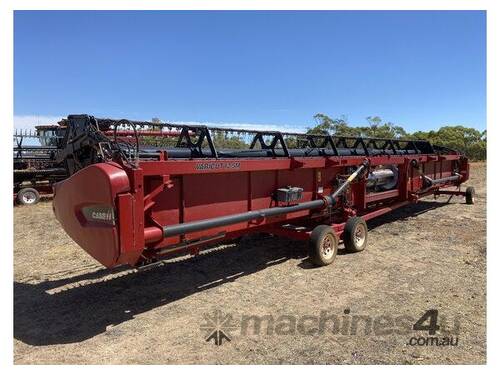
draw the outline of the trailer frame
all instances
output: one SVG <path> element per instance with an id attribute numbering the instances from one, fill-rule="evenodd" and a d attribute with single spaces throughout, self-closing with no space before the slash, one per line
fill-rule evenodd
<path id="1" fill-rule="evenodd" d="M 185 251 L 196 255 L 202 247 L 226 239 L 233 239 L 252 232 L 265 232 L 311 242 L 311 257 L 321 266 L 334 260 L 323 257 L 321 241 L 330 244 L 329 256 L 335 256 L 339 240 L 352 251 L 362 251 L 366 242 L 357 248 L 353 242 L 357 234 L 367 240 L 367 221 L 430 195 L 465 196 L 468 202 L 469 190 L 462 192 L 459 186 L 469 178 L 468 158 L 458 152 L 431 144 L 427 141 L 352 137 L 228 129 L 223 130 L 251 133 L 253 137 L 249 149 L 237 152 L 218 150 L 211 134 L 222 129 L 179 124 L 154 124 L 169 129 L 169 136 L 178 136 L 176 148 L 145 151 L 140 147 L 139 138 L 148 132 L 137 129 L 152 123 L 123 120 L 95 119 L 86 115 L 68 116 L 64 123 L 68 127 L 67 146 L 58 156 L 63 159 L 70 159 L 73 164 L 70 179 L 55 185 L 54 209 L 56 216 L 70 236 L 88 252 L 108 268 L 123 264 L 142 266 Z M 374 169 L 389 165 L 395 172 L 397 183 L 393 188 L 371 191 L 366 183 Z M 279 202 L 276 198 L 277 189 L 296 186 L 303 194 L 296 202 Z M 106 194 L 91 191 L 95 185 L 105 188 Z M 295 137 L 296 148 L 289 148 L 288 137 Z M 125 149 L 118 144 L 127 140 L 131 143 Z M 132 126 L 129 130 L 118 129 L 119 124 Z M 98 249 L 105 241 L 106 253 Z"/>

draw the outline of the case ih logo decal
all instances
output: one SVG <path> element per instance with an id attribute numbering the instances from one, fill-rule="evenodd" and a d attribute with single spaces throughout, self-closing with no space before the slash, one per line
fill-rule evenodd
<path id="1" fill-rule="evenodd" d="M 198 170 L 219 170 L 236 169 L 240 169 L 240 162 L 199 162 L 201 163 L 197 163 L 195 169 Z"/>
<path id="2" fill-rule="evenodd" d="M 87 222 L 102 223 L 100 224 L 115 225 L 115 217 L 113 208 L 108 206 L 100 205 L 95 205 L 93 206 L 87 206 L 82 208 L 82 212 Z"/>

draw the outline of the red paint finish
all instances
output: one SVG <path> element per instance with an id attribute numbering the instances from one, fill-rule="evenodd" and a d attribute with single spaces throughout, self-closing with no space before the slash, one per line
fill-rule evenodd
<path id="1" fill-rule="evenodd" d="M 117 226 L 119 231 L 120 249 L 120 255 L 117 261 L 119 263 L 125 263 L 134 264 L 140 258 L 144 245 L 143 235 L 141 236 L 141 232 L 139 224 L 137 222 L 139 218 L 138 215 L 130 215 L 131 212 L 135 212 L 136 198 L 131 193 L 125 193 L 123 194 L 119 194 L 116 199 L 118 215 L 118 219 Z"/>
<path id="2" fill-rule="evenodd" d="M 381 156 L 368 158 L 372 168 L 381 165 L 396 165 L 399 171 L 398 186 L 393 190 L 382 192 L 366 192 L 366 175 L 355 181 L 331 211 L 321 209 L 313 211 L 305 210 L 285 215 L 235 224 L 163 239 L 162 227 L 284 205 L 273 200 L 275 189 L 293 185 L 303 188 L 303 196 L 300 202 L 307 202 L 332 193 L 366 157 L 261 158 L 173 160 L 166 157 L 158 161 L 139 161 L 136 168 L 107 163 L 93 165 L 82 170 L 56 186 L 54 205 L 56 216 L 70 236 L 86 251 L 107 267 L 123 264 L 136 265 L 145 258 L 153 260 L 161 251 L 161 255 L 174 253 L 179 249 L 197 249 L 203 244 L 215 242 L 223 235 L 232 238 L 253 231 L 269 232 L 306 240 L 315 225 L 328 223 L 341 237 L 346 219 L 356 214 L 368 220 L 416 200 L 421 196 L 431 194 L 446 186 L 457 186 L 468 179 L 468 161 L 461 156 L 453 153 L 445 156 L 431 155 Z M 111 207 L 115 210 L 116 220 L 115 225 L 82 222 L 79 211 L 83 207 L 97 204 Z M 422 175 L 435 179 L 451 176 L 457 171 L 461 174 L 460 180 L 425 189 Z M 304 229 L 292 230 L 283 228 L 284 223 Z"/>
<path id="3" fill-rule="evenodd" d="M 120 255 L 119 230 L 125 231 L 130 229 L 121 228 L 120 225 L 114 225 L 103 221 L 96 210 L 96 218 L 90 220 L 85 218 L 82 211 L 85 207 L 106 207 L 116 212 L 116 200 L 119 194 L 124 193 L 130 190 L 129 180 L 124 170 L 119 165 L 108 163 L 92 165 L 76 173 L 69 178 L 54 185 L 54 197 L 53 204 L 55 216 L 69 236 L 80 246 L 104 266 L 109 267 L 116 265 Z"/>

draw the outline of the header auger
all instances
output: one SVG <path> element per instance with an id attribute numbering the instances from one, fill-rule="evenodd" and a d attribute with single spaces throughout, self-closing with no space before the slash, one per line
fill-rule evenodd
<path id="1" fill-rule="evenodd" d="M 55 185 L 54 213 L 66 232 L 85 250 L 107 268 L 122 264 L 141 266 L 184 252 L 195 254 L 204 246 L 225 239 L 236 238 L 251 232 L 266 232 L 310 241 L 310 259 L 320 266 L 334 261 L 340 239 L 348 251 L 361 251 L 366 247 L 368 235 L 366 221 L 431 194 L 465 195 L 468 204 L 473 202 L 473 189 L 461 190 L 460 185 L 468 179 L 469 167 L 467 158 L 455 151 L 418 140 L 382 139 L 219 128 L 195 125 L 122 120 L 100 119 L 85 115 L 71 115 L 59 123 L 67 129 L 57 160 L 65 164 L 71 177 Z"/>

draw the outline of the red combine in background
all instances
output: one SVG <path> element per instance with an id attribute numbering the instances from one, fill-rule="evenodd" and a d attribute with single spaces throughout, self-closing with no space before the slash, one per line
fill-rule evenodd
<path id="1" fill-rule="evenodd" d="M 379 139 L 257 131 L 174 124 L 102 119 L 86 115 L 71 115 L 61 123 L 67 129 L 58 160 L 66 165 L 70 177 L 55 185 L 54 210 L 56 217 L 71 238 L 103 265 L 110 268 L 122 264 L 141 266 L 187 251 L 195 255 L 203 246 L 225 239 L 236 238 L 251 232 L 265 232 L 310 241 L 310 259 L 317 265 L 330 264 L 335 258 L 340 240 L 348 251 L 362 251 L 367 245 L 368 232 L 366 221 L 418 200 L 429 194 L 446 194 L 463 196 L 470 205 L 474 200 L 474 189 L 461 190 L 459 186 L 469 178 L 469 166 L 467 158 L 455 151 L 422 141 L 391 139 Z"/>

